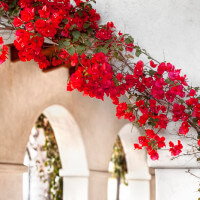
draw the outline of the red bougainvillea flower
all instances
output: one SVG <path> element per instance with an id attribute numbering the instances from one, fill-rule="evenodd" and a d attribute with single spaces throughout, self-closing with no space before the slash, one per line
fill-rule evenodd
<path id="1" fill-rule="evenodd" d="M 199 147 L 200 145 L 200 138 L 197 143 L 198 145 Z"/>
<path id="2" fill-rule="evenodd" d="M 178 144 L 177 145 L 173 145 L 175 144 L 171 141 L 169 143 L 170 148 L 169 151 L 170 151 L 172 156 L 176 156 L 180 154 L 182 151 L 183 146 L 180 141 L 181 140 L 178 140 Z"/>
<path id="3" fill-rule="evenodd" d="M 194 89 L 191 89 L 189 93 L 189 96 L 195 96 L 196 92 Z"/>
<path id="4" fill-rule="evenodd" d="M 116 115 L 120 120 L 125 114 L 126 109 L 127 111 L 127 105 L 124 101 L 124 103 L 121 103 L 117 106 L 116 111 L 117 111 Z"/>
<path id="5" fill-rule="evenodd" d="M 6 58 L 7 60 L 8 51 L 8 47 L 5 45 L 4 44 L 0 55 L 0 63 L 1 65 L 4 61 L 5 63 Z"/>
<path id="6" fill-rule="evenodd" d="M 158 160 L 159 158 L 159 156 L 156 150 L 153 150 L 148 153 L 150 156 L 151 160 Z"/>
<path id="7" fill-rule="evenodd" d="M 15 17 L 13 23 L 14 26 L 16 27 L 20 27 L 23 23 L 21 19 L 17 17 Z"/>
<path id="8" fill-rule="evenodd" d="M 5 10 L 6 11 L 10 10 L 9 9 L 9 7 L 7 3 L 1 1 L 0 6 L 1 9 L 3 7 Z"/>
<path id="9" fill-rule="evenodd" d="M 151 59 L 150 64 L 150 65 L 152 68 L 156 68 L 157 67 L 157 63 L 156 65 Z"/>
<path id="10" fill-rule="evenodd" d="M 96 37 L 101 40 L 108 40 L 112 37 L 111 32 L 103 28 L 99 30 L 98 30 L 96 34 Z"/>
<path id="11" fill-rule="evenodd" d="M 28 22 L 34 19 L 35 12 L 34 8 L 25 8 L 21 11 L 20 15 L 21 13 L 21 18 L 24 22 Z"/>
<path id="12" fill-rule="evenodd" d="M 1 65 L 4 61 L 5 63 L 6 58 L 7 60 L 8 51 L 8 47 L 5 45 L 2 44 L 4 44 L 3 38 L 1 36 L 0 39 L 0 45 L 4 45 L 2 47 L 0 57 L 0 63 Z"/>
<path id="13" fill-rule="evenodd" d="M 142 76 L 143 75 L 143 71 L 144 63 L 142 61 L 138 61 L 134 69 L 134 75 L 137 76 Z"/>
<path id="14" fill-rule="evenodd" d="M 1 46 L 4 42 L 3 43 L 3 39 L 4 38 L 0 37 L 0 44 Z"/>
<path id="15" fill-rule="evenodd" d="M 189 131 L 190 124 L 189 126 L 188 122 L 183 122 L 179 130 L 179 134 L 181 134 L 186 135 Z"/>
<path id="16" fill-rule="evenodd" d="M 142 149 L 142 147 L 138 144 L 134 144 L 134 148 L 140 150 L 138 149 Z"/>

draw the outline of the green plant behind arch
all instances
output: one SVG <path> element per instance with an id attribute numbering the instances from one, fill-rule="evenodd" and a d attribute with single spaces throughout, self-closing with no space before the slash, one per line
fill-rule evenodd
<path id="1" fill-rule="evenodd" d="M 35 124 L 37 130 L 38 129 L 44 129 L 45 143 L 42 147 L 43 151 L 47 152 L 46 153 L 46 157 L 45 166 L 47 168 L 48 174 L 48 178 L 46 178 L 42 171 L 40 171 L 41 177 L 40 175 L 41 179 L 45 182 L 47 181 L 49 182 L 48 199 L 49 200 L 62 200 L 63 198 L 63 178 L 59 176 L 59 171 L 62 167 L 60 156 L 59 152 L 58 147 L 54 133 L 54 132 L 48 120 L 44 114 L 41 114 Z"/>

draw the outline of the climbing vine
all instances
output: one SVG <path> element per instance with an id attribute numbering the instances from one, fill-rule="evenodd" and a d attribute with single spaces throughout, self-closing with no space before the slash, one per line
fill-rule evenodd
<path id="1" fill-rule="evenodd" d="M 144 128 L 144 134 L 138 138 L 138 144 L 134 144 L 135 149 L 139 149 L 146 148 L 152 160 L 157 160 L 159 157 L 157 150 L 169 146 L 169 150 L 172 156 L 178 156 L 182 151 L 183 147 L 179 139 L 175 145 L 171 140 L 167 145 L 164 136 L 159 136 L 159 131 L 166 128 L 170 122 L 181 122 L 177 135 L 185 136 L 192 127 L 199 134 L 200 116 L 200 98 L 198 95 L 199 87 L 191 87 L 186 80 L 186 75 L 182 75 L 180 69 L 176 69 L 171 63 L 157 61 L 135 43 L 133 37 L 128 34 L 124 34 L 117 30 L 112 21 L 104 25 L 98 24 L 100 16 L 92 6 L 95 0 L 74 0 L 75 4 L 71 4 L 70 0 L 57 0 L 53 1 L 47 0 L 16 0 L 11 2 L 7 0 L 0 0 L 1 29 L 13 31 L 16 37 L 14 43 L 21 61 L 28 61 L 33 60 L 38 64 L 41 69 L 46 68 L 51 65 L 56 66 L 65 64 L 76 68 L 75 72 L 70 78 L 67 88 L 68 91 L 77 90 L 87 96 L 93 97 L 103 100 L 105 96 L 110 97 L 116 107 L 116 114 L 119 119 L 124 117 L 135 125 Z M 43 53 L 44 43 L 45 38 L 52 42 L 53 51 L 49 57 Z M 3 43 L 2 37 L 0 42 L 3 46 L 0 58 L 1 63 L 6 60 L 8 49 Z M 127 97 L 127 102 L 120 102 L 120 97 L 126 95 Z"/>
<path id="2" fill-rule="evenodd" d="M 126 179 L 127 170 L 127 166 L 125 154 L 121 141 L 119 137 L 120 136 L 118 136 L 114 145 L 113 149 L 113 153 L 111 159 L 111 161 L 113 165 L 113 167 L 111 171 L 112 175 L 112 177 L 116 178 L 117 182 L 117 189 L 116 200 L 119 200 L 120 195 L 120 187 L 121 181 L 126 185 L 128 185 L 128 183 Z"/>
<path id="3" fill-rule="evenodd" d="M 45 169 L 39 170 L 40 172 L 40 176 L 43 181 L 49 183 L 49 187 L 47 196 L 49 200 L 62 200 L 63 198 L 63 180 L 61 176 L 60 178 L 59 171 L 62 167 L 58 148 L 54 132 L 47 118 L 42 114 L 41 114 L 36 122 L 36 128 L 39 129 L 43 129 L 45 138 L 45 143 L 42 147 L 42 152 L 43 150 L 46 154 L 45 165 Z"/>

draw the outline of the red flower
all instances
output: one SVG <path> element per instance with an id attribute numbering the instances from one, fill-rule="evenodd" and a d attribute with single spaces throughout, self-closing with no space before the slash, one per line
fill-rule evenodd
<path id="1" fill-rule="evenodd" d="M 165 63 L 161 63 L 158 67 L 157 69 L 157 73 L 161 75 L 165 72 L 167 68 Z"/>
<path id="2" fill-rule="evenodd" d="M 170 140 L 169 145 L 171 148 L 168 150 L 170 151 L 172 156 L 176 156 L 180 154 L 182 151 L 183 146 L 180 141 L 181 140 L 178 140 L 178 144 L 177 145 L 173 145 L 175 144 L 171 141 Z"/>
<path id="3" fill-rule="evenodd" d="M 197 92 L 193 89 L 191 89 L 189 93 L 189 96 L 194 96 L 196 93 Z"/>
<path id="4" fill-rule="evenodd" d="M 117 79 L 121 82 L 123 78 L 123 77 L 122 73 L 118 73 L 116 76 Z"/>
<path id="5" fill-rule="evenodd" d="M 131 122 L 135 121 L 135 117 L 132 112 L 126 112 L 124 117 L 125 119 L 129 119 L 130 123 Z"/>
<path id="6" fill-rule="evenodd" d="M 149 154 L 151 159 L 154 160 L 158 160 L 159 159 L 159 155 L 158 155 L 157 151 L 153 150 L 147 153 Z"/>
<path id="7" fill-rule="evenodd" d="M 184 116 L 185 116 L 185 106 L 184 105 L 180 105 L 176 103 L 173 105 L 173 111 L 172 109 L 173 115 L 172 121 L 173 120 L 175 123 L 177 121 Z"/>
<path id="8" fill-rule="evenodd" d="M 188 122 L 183 122 L 179 130 L 179 134 L 181 134 L 186 135 L 189 131 L 190 124 L 189 126 Z"/>
<path id="9" fill-rule="evenodd" d="M 20 14 L 21 14 L 21 18 L 24 22 L 28 22 L 34 19 L 35 12 L 34 8 L 24 8 L 24 10 L 22 10 Z"/>
<path id="10" fill-rule="evenodd" d="M 6 58 L 7 60 L 8 51 L 8 47 L 4 45 L 3 46 L 0 56 L 0 63 L 1 65 L 4 61 L 5 63 Z"/>
<path id="11" fill-rule="evenodd" d="M 41 18 L 46 18 L 47 19 L 49 17 L 50 13 L 51 12 L 47 11 L 47 6 L 46 5 L 42 7 L 42 10 L 38 10 L 38 12 Z"/>
<path id="12" fill-rule="evenodd" d="M 138 144 L 134 144 L 134 148 L 140 150 L 138 149 L 142 149 L 142 147 Z"/>
<path id="13" fill-rule="evenodd" d="M 5 10 L 6 11 L 10 10 L 9 9 L 9 8 L 8 4 L 1 1 L 0 8 L 2 8 L 2 6 Z"/>
<path id="14" fill-rule="evenodd" d="M 141 136 L 137 139 L 139 140 L 139 144 L 143 145 L 142 146 L 142 147 L 147 146 L 148 146 L 148 143 L 149 141 L 146 136 Z"/>
<path id="15" fill-rule="evenodd" d="M 1 46 L 4 42 L 3 41 L 3 37 L 0 37 L 0 44 Z"/>
<path id="16" fill-rule="evenodd" d="M 35 28 L 34 27 L 33 23 L 29 22 L 31 23 L 27 23 L 25 26 L 26 30 L 31 31 Z"/>
<path id="17" fill-rule="evenodd" d="M 78 63 L 78 57 L 76 52 L 74 55 L 70 57 L 71 62 L 71 66 L 76 66 Z"/>
<path id="18" fill-rule="evenodd" d="M 99 30 L 98 30 L 96 34 L 96 38 L 100 39 L 101 40 L 108 40 L 112 37 L 111 32 L 103 28 Z"/>
<path id="19" fill-rule="evenodd" d="M 142 76 L 143 75 L 143 71 L 144 63 L 142 61 L 138 61 L 134 69 L 134 75 L 137 76 Z"/>
<path id="20" fill-rule="evenodd" d="M 52 60 L 52 65 L 55 66 L 61 65 L 62 64 L 62 60 L 60 59 L 56 59 L 54 56 Z"/>
<path id="21" fill-rule="evenodd" d="M 16 27 L 20 27 L 23 23 L 21 19 L 17 17 L 15 17 L 13 23 L 14 26 Z"/>
<path id="22" fill-rule="evenodd" d="M 126 109 L 127 111 L 127 105 L 124 101 L 124 103 L 120 103 L 117 107 L 116 109 L 117 111 L 116 115 L 120 120 L 125 114 Z"/>
<path id="23" fill-rule="evenodd" d="M 157 67 L 157 63 L 156 65 L 151 59 L 150 64 L 150 66 L 153 68 Z"/>

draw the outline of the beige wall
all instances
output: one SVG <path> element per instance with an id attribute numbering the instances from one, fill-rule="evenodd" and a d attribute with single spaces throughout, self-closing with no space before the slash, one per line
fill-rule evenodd
<path id="1" fill-rule="evenodd" d="M 68 76 L 68 70 L 64 68 L 61 68 L 48 73 L 44 73 L 39 69 L 37 65 L 32 62 L 28 62 L 24 63 L 20 62 L 14 63 L 10 63 L 8 61 L 0 67 L 0 142 L 0 163 L 4 163 L 23 164 L 26 147 L 31 129 L 38 116 L 48 107 L 54 105 L 60 105 L 67 109 L 71 114 L 79 127 L 81 132 L 85 148 L 88 165 L 89 170 L 102 171 L 107 171 L 113 145 L 117 135 L 124 122 L 123 120 L 118 120 L 115 116 L 115 108 L 110 100 L 106 98 L 105 102 L 87 97 L 83 97 L 79 92 L 67 92 L 66 88 Z M 97 178 L 91 178 L 92 182 Z M 14 182 L 12 183 L 20 185 L 19 183 Z M 0 200 L 6 200 L 5 199 L 0 198 Z"/>
<path id="2" fill-rule="evenodd" d="M 86 97 L 82 97 L 82 94 L 75 92 L 66 92 L 66 88 L 68 73 L 66 69 L 62 68 L 52 72 L 44 73 L 35 65 L 31 62 L 24 63 L 19 62 L 11 65 L 5 64 L 0 67 L 0 78 L 1 82 L 0 87 L 0 122 L 1 126 L 0 133 L 0 162 L 19 163 L 23 163 L 25 149 L 31 129 L 37 117 L 46 107 L 56 104 L 61 105 L 67 109 L 74 117 L 82 132 L 88 158 L 89 168 L 97 169 L 98 167 L 107 169 L 108 165 L 107 161 L 110 159 L 108 148 L 111 155 L 113 143 L 119 130 L 123 123 L 123 121 L 119 121 L 115 116 L 115 109 L 111 102 L 108 99 L 104 102 Z"/>

